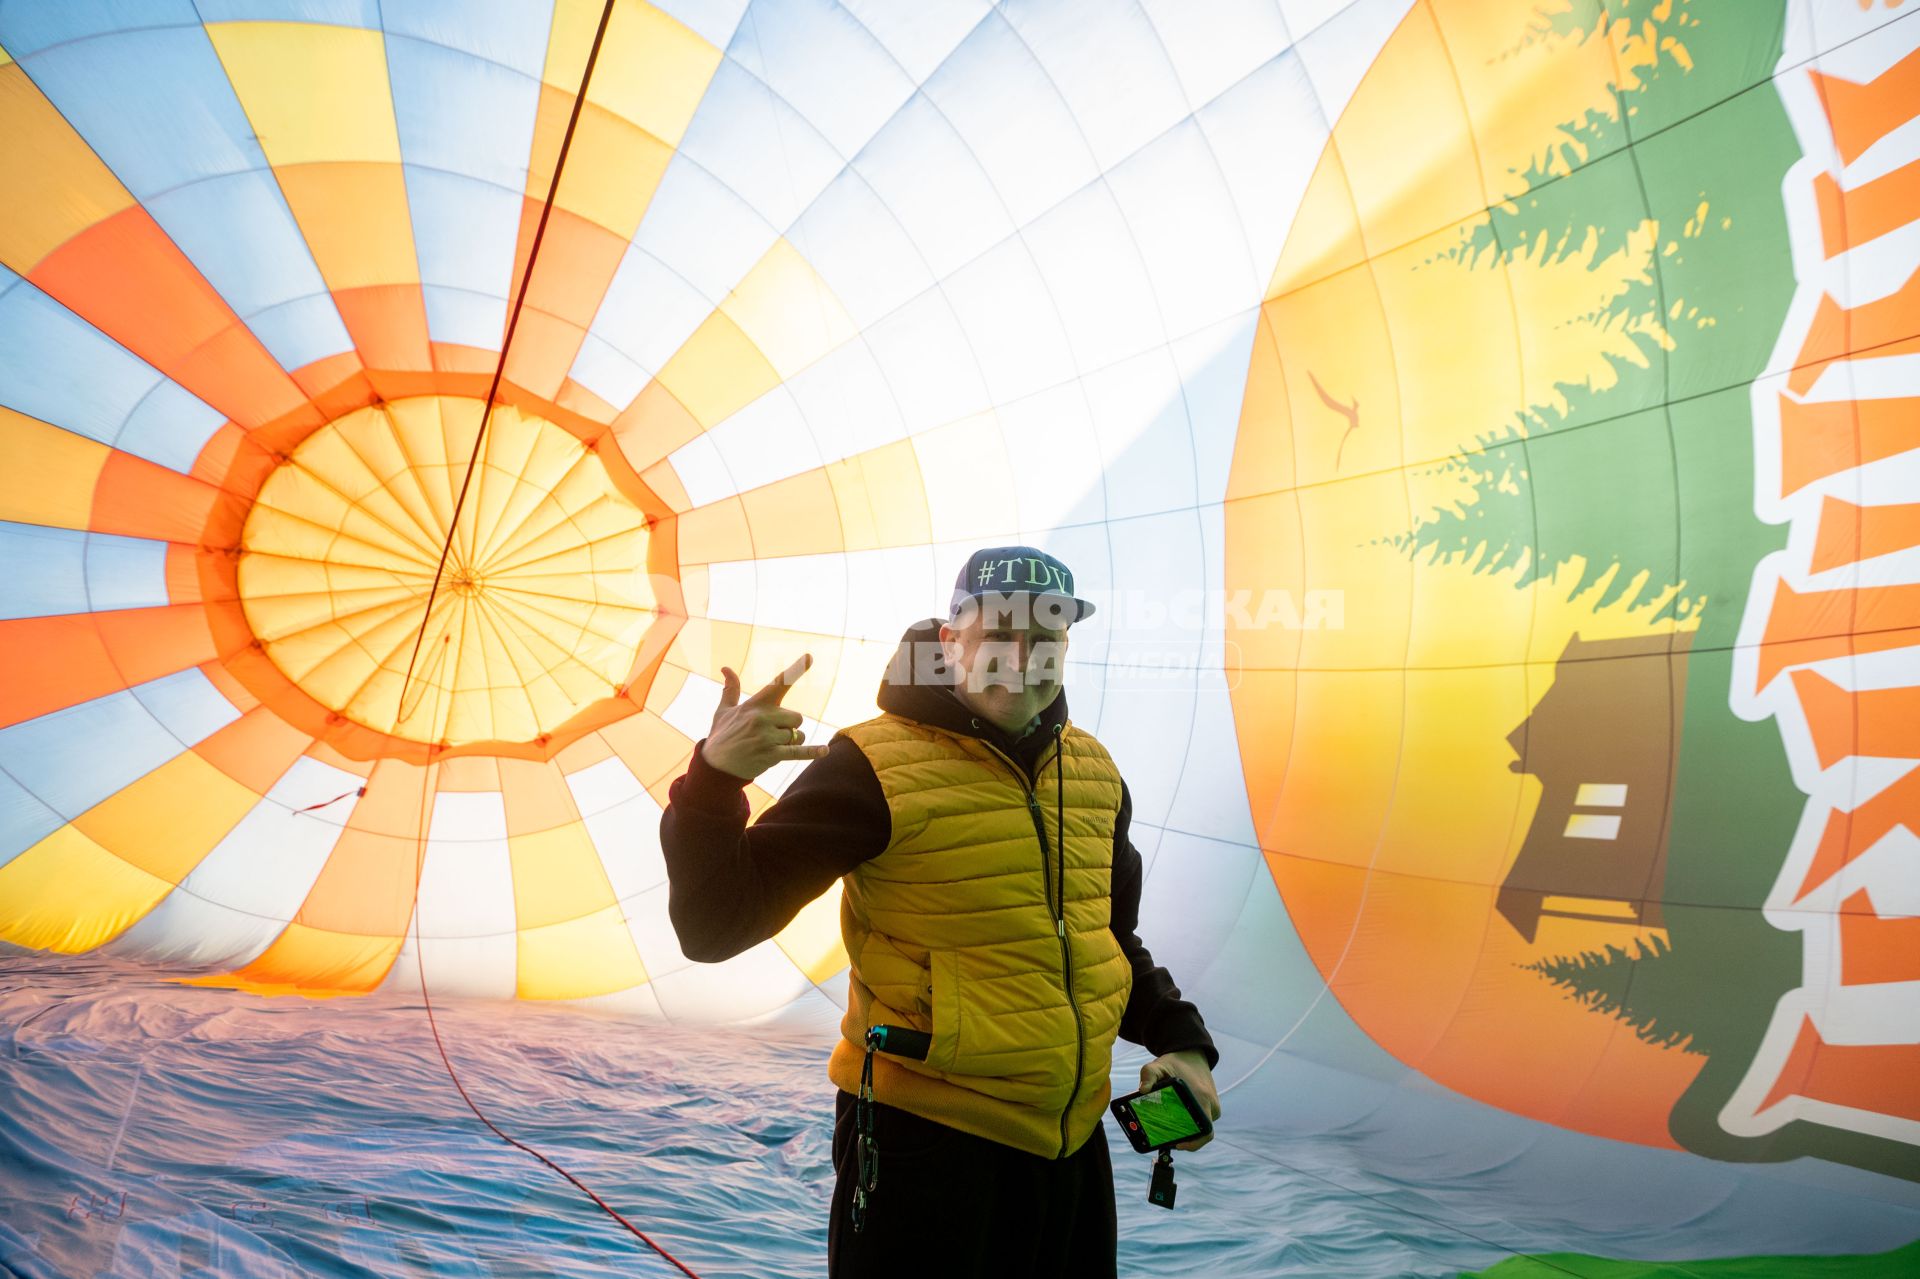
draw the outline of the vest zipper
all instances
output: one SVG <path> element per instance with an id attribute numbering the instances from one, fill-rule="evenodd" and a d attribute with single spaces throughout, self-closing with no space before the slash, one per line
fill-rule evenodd
<path id="1" fill-rule="evenodd" d="M 1044 827 L 1044 819 L 1035 791 L 1016 762 L 991 744 L 981 739 L 985 746 L 1008 765 L 1022 786 L 1041 850 L 1043 886 L 1049 912 L 1055 921 L 1061 954 L 1065 991 L 1076 1027 L 1076 1060 L 1073 1086 L 1060 1118 L 1061 1143 L 1058 1158 L 1066 1157 L 1068 1140 L 1068 1120 L 1077 1097 L 1084 1069 L 1085 1031 L 1075 994 L 1070 945 L 1066 932 L 1064 914 L 1064 847 L 1057 852 L 1059 871 L 1059 890 L 1057 906 L 1051 884 L 1052 870 L 1049 864 L 1049 847 Z M 1036 765 L 1036 774 L 1045 765 L 1043 761 Z"/>

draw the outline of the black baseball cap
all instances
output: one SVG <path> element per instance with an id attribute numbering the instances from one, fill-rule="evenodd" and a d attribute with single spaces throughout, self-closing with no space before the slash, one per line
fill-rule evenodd
<path id="1" fill-rule="evenodd" d="M 964 608 L 1008 606 L 1008 597 L 1020 595 L 1036 597 L 1033 613 L 1037 619 L 1064 626 L 1093 614 L 1095 605 L 1074 595 L 1074 579 L 1071 570 L 1055 556 L 1031 546 L 1018 545 L 983 548 L 971 553 L 956 580 L 950 607 L 950 619 L 959 617 Z"/>

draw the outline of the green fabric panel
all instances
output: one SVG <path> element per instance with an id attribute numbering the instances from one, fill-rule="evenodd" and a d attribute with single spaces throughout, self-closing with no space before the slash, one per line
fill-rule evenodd
<path id="1" fill-rule="evenodd" d="M 1587 1279 L 1692 1279 L 1894 1279 L 1909 1279 L 1920 1272 L 1920 1240 L 1908 1246 L 1882 1254 L 1827 1257 L 1743 1257 L 1679 1263 L 1617 1260 L 1570 1254 L 1546 1254 L 1511 1259 L 1475 1275 L 1484 1279 L 1565 1279 L 1566 1275 Z"/>

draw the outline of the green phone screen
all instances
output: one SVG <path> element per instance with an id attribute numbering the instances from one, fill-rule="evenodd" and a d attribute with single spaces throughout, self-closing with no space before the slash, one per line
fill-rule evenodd
<path id="1" fill-rule="evenodd" d="M 1199 1128 L 1172 1086 L 1166 1086 L 1140 1096 L 1131 1103 L 1133 1111 L 1152 1147 L 1198 1135 Z"/>

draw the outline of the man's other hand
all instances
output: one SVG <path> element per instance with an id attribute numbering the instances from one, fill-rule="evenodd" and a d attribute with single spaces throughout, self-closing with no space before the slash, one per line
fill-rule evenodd
<path id="1" fill-rule="evenodd" d="M 1216 1124 L 1222 1114 L 1217 1089 L 1204 1054 L 1196 1050 L 1185 1050 L 1159 1056 L 1142 1067 L 1140 1077 L 1141 1090 L 1151 1089 L 1165 1080 L 1176 1077 L 1185 1082 L 1197 1102 Z M 1177 1144 L 1174 1148 L 1186 1151 L 1198 1150 L 1212 1140 L 1213 1132 Z"/>
<path id="2" fill-rule="evenodd" d="M 735 670 L 722 666 L 723 689 L 708 737 L 700 749 L 707 764 L 731 775 L 750 780 L 779 761 L 824 758 L 829 747 L 804 745 L 803 716 L 780 705 L 789 688 L 810 668 L 811 654 L 804 655 L 745 701 L 740 698 L 741 682 Z"/>

